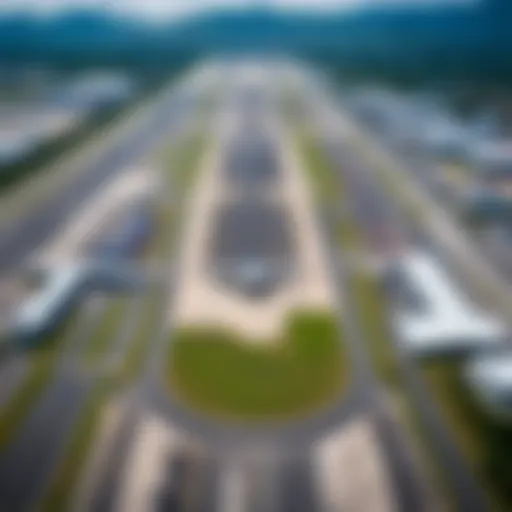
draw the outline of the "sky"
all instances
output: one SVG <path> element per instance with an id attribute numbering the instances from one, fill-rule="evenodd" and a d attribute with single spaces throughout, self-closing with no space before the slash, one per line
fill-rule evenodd
<path id="1" fill-rule="evenodd" d="M 391 3 L 445 3 L 449 1 L 456 2 L 468 2 L 472 0 L 0 0 L 0 11 L 27 9 L 33 10 L 44 14 L 50 13 L 74 6 L 81 7 L 104 7 L 115 11 L 144 16 L 151 18 L 177 18 L 195 13 L 205 9 L 234 7 L 241 8 L 249 6 L 265 5 L 285 9 L 296 9 L 317 11 L 335 9 L 347 9 L 364 6 Z"/>

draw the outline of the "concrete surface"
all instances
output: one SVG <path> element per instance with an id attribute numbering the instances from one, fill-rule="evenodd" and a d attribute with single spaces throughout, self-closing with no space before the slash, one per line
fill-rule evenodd
<path id="1" fill-rule="evenodd" d="M 366 418 L 360 418 L 345 426 L 342 430 L 335 432 L 320 442 L 315 451 L 315 462 L 320 498 L 326 510 L 330 512 L 393 512 L 396 508 L 377 441 L 371 424 Z"/>

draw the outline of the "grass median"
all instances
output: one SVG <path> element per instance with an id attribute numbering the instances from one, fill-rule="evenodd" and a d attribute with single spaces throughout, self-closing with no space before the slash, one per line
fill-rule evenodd
<path id="1" fill-rule="evenodd" d="M 295 133 L 296 148 L 305 163 L 305 167 L 310 183 L 313 188 L 316 198 L 324 207 L 328 203 L 338 202 L 343 191 L 342 188 L 342 183 L 336 175 L 333 168 L 321 146 L 320 142 L 312 132 L 311 134 L 308 130 L 304 129 Z"/>
<path id="2" fill-rule="evenodd" d="M 118 297 L 111 299 L 105 297 L 105 309 L 102 313 L 102 317 L 86 347 L 84 354 L 86 365 L 91 368 L 100 363 L 111 347 L 117 333 L 122 322 L 128 311 L 128 305 L 132 299 L 131 297 Z"/>
<path id="3" fill-rule="evenodd" d="M 198 130 L 186 136 L 178 143 L 165 148 L 159 156 L 159 159 L 163 164 L 166 171 L 166 176 L 173 187 L 177 187 L 182 191 L 188 190 L 195 180 L 199 171 L 200 158 L 204 155 L 208 140 L 206 133 L 202 130 Z"/>
<path id="4" fill-rule="evenodd" d="M 343 337 L 334 318 L 330 313 L 318 312 L 295 312 L 288 320 L 282 339 L 256 344 L 229 332 L 217 329 L 195 328 L 182 329 L 175 333 L 170 349 L 166 369 L 166 381 L 171 393 L 183 402 L 195 408 L 214 415 L 245 420 L 278 418 L 304 414 L 328 405 L 341 397 L 350 379 L 343 347 Z"/>

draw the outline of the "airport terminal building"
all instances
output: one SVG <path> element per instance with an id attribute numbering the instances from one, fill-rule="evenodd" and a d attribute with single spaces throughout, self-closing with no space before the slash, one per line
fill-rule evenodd
<path id="1" fill-rule="evenodd" d="M 496 318 L 472 304 L 466 299 L 437 259 L 432 255 L 422 251 L 412 251 L 403 255 L 395 264 L 386 277 L 386 285 L 394 303 L 393 327 L 398 340 L 402 347 L 416 357 L 440 357 L 448 355 L 468 355 L 501 345 L 506 340 L 506 330 L 504 325 Z"/>

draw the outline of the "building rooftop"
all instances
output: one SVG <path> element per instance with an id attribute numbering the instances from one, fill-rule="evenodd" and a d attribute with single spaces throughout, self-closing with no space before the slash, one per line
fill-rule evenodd
<path id="1" fill-rule="evenodd" d="M 465 370 L 465 378 L 468 384 L 476 393 L 481 399 L 490 405 L 507 405 L 512 406 L 512 349 L 508 348 L 504 350 L 484 355 L 480 355 L 467 363 Z"/>
<path id="2" fill-rule="evenodd" d="M 443 351 L 473 350 L 498 344 L 505 340 L 506 332 L 504 325 L 496 318 L 479 309 L 464 296 L 436 258 L 426 252 L 412 251 L 400 258 L 398 266 L 402 287 L 406 286 L 406 293 L 402 295 L 403 300 L 394 317 L 395 328 L 402 344 L 420 355 Z"/>
<path id="3" fill-rule="evenodd" d="M 421 129 L 423 141 L 429 150 L 436 152 L 452 152 L 461 153 L 465 151 L 468 143 L 468 135 L 462 126 L 450 117 L 446 116 L 435 115 L 425 121 Z"/>
<path id="4" fill-rule="evenodd" d="M 473 163 L 481 174 L 490 175 L 497 177 L 512 176 L 512 141 L 502 140 L 483 140 L 472 145 L 470 155 Z"/>
<path id="5" fill-rule="evenodd" d="M 25 329 L 34 329 L 43 324 L 48 317 L 62 304 L 62 301 L 68 300 L 69 296 L 83 280 L 85 272 L 81 266 L 75 265 L 70 265 L 56 269 L 52 269 L 46 279 L 42 289 L 37 293 L 28 298 L 25 302 L 21 304 L 19 312 L 16 316 L 15 322 L 16 326 Z"/>
<path id="6" fill-rule="evenodd" d="M 91 74 L 82 76 L 52 92 L 46 101 L 49 105 L 61 107 L 70 107 L 88 109 L 93 108 L 105 102 L 112 102 L 123 101 L 131 97 L 135 90 L 135 82 L 127 76 L 120 74 Z"/>

